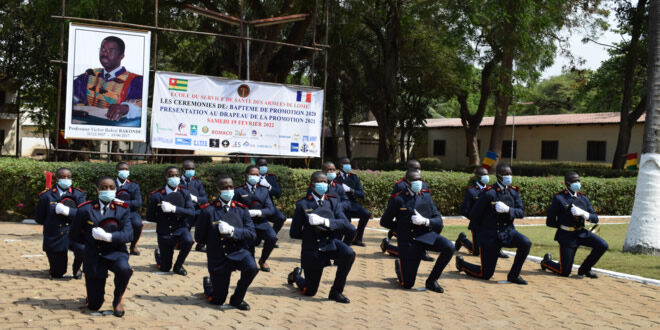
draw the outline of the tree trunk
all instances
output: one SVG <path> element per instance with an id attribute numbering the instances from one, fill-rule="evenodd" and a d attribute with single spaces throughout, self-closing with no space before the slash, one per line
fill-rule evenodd
<path id="1" fill-rule="evenodd" d="M 660 1 L 651 1 L 649 11 L 649 31 L 648 35 L 649 51 L 647 88 L 648 101 L 646 108 L 646 116 L 645 131 L 634 203 L 630 223 L 623 247 L 623 252 L 641 253 L 655 255 L 660 254 L 660 202 L 660 185 L 656 184 L 660 181 L 660 34 Z"/>
<path id="2" fill-rule="evenodd" d="M 628 152 L 630 144 L 632 129 L 639 118 L 646 108 L 647 98 L 645 95 L 632 113 L 628 114 L 624 116 L 622 111 L 621 121 L 619 125 L 619 130 L 617 143 L 612 164 L 612 168 L 619 169 L 623 169 L 625 162 L 625 156 Z"/>
<path id="3" fill-rule="evenodd" d="M 398 135 L 399 141 L 398 140 L 399 148 L 399 161 L 402 163 L 406 161 L 405 149 L 405 140 L 406 142 L 405 136 L 407 132 L 407 130 L 405 126 L 405 121 L 403 121 L 399 123 L 399 137 Z"/>
<path id="4" fill-rule="evenodd" d="M 622 169 L 625 163 L 625 156 L 628 152 L 630 141 L 631 126 L 636 122 L 642 112 L 634 118 L 635 111 L 631 115 L 630 110 L 632 106 L 633 88 L 635 81 L 635 77 L 634 73 L 637 65 L 636 60 L 637 56 L 636 51 L 643 28 L 646 0 L 639 0 L 634 14 L 631 38 L 625 60 L 623 93 L 620 114 L 620 125 L 617 143 L 612 163 L 612 168 L 617 169 Z"/>
<path id="5" fill-rule="evenodd" d="M 511 103 L 512 97 L 512 80 L 513 58 L 513 47 L 505 47 L 502 52 L 502 59 L 498 81 L 498 88 L 496 94 L 496 111 L 490 141 L 489 150 L 501 155 L 502 141 L 508 113 L 508 108 Z M 499 156 L 498 159 L 493 166 L 500 160 Z"/>

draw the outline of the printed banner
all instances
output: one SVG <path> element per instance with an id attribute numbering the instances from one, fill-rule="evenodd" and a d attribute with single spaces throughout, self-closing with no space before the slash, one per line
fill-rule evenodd
<path id="1" fill-rule="evenodd" d="M 147 101 L 149 81 L 150 32 L 146 31 L 126 30 L 75 24 L 71 23 L 69 27 L 69 37 L 66 104 L 64 138 L 69 139 L 85 139 L 146 142 Z"/>
<path id="2" fill-rule="evenodd" d="M 276 84 L 252 82 L 178 73 L 156 72 L 155 77 L 151 122 L 151 148 L 181 149 L 214 152 L 286 156 L 291 157 L 320 157 L 321 132 L 323 109 L 323 90 Z"/>

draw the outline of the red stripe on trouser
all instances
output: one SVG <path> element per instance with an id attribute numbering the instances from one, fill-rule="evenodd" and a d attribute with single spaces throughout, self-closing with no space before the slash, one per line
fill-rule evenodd
<path id="1" fill-rule="evenodd" d="M 471 243 L 472 241 L 472 247 L 471 249 L 466 247 L 471 254 L 474 254 L 476 243 L 476 241 L 474 239 L 474 232 L 473 230 L 469 231 L 471 232 L 472 239 Z"/>
<path id="2" fill-rule="evenodd" d="M 405 287 L 404 278 L 402 263 L 401 258 L 398 258 L 399 262 L 399 266 L 400 280 L 400 285 L 403 287 Z"/>
<path id="3" fill-rule="evenodd" d="M 561 250 L 561 245 L 559 248 L 559 256 L 560 254 L 559 263 L 560 266 L 559 270 L 558 270 L 550 265 L 551 264 L 546 264 L 547 268 L 556 273 L 561 274 L 562 274 L 562 268 L 561 255 L 562 257 Z"/>
<path id="4" fill-rule="evenodd" d="M 463 266 L 461 266 L 461 269 L 467 273 L 469 273 L 476 277 L 483 277 L 483 252 L 481 249 L 481 247 L 479 247 L 479 252 L 481 264 L 480 267 L 480 271 L 479 273 L 475 273 Z"/>
<path id="5" fill-rule="evenodd" d="M 141 237 L 142 231 L 144 227 L 144 222 L 142 225 L 142 230 L 141 228 L 140 234 L 137 238 L 137 240 L 135 242 L 133 247 L 136 248 L 138 244 L 139 240 Z"/>

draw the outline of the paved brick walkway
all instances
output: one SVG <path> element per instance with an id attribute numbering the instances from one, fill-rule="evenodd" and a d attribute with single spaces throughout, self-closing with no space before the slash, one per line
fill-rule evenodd
<path id="1" fill-rule="evenodd" d="M 393 258 L 380 253 L 378 246 L 383 232 L 368 230 L 365 236 L 368 248 L 355 247 L 358 256 L 344 293 L 353 301 L 347 306 L 326 300 L 336 268 L 327 267 L 317 297 L 302 297 L 297 290 L 286 284 L 286 274 L 299 263 L 300 242 L 289 239 L 286 227 L 281 233 L 280 248 L 275 250 L 271 258 L 272 273 L 259 273 L 249 290 L 246 299 L 253 309 L 248 312 L 215 307 L 206 303 L 201 294 L 201 281 L 206 272 L 206 255 L 192 251 L 186 264 L 188 277 L 155 274 L 153 252 L 156 242 L 154 232 L 145 233 L 141 241 L 142 255 L 129 260 L 135 272 L 124 298 L 127 314 L 121 319 L 111 316 L 93 316 L 84 309 L 85 289 L 83 280 L 48 280 L 47 275 L 47 261 L 41 250 L 41 226 L 0 223 L 0 328 L 68 328 L 77 327 L 112 328 L 214 327 L 227 328 L 330 328 L 522 328 L 630 328 L 637 327 L 660 328 L 660 288 L 629 281 L 605 277 L 595 280 L 557 277 L 540 271 L 538 265 L 527 261 L 522 274 L 531 284 L 527 286 L 496 283 L 505 279 L 512 259 L 502 260 L 492 281 L 476 280 L 457 274 L 452 260 L 440 282 L 446 290 L 444 294 L 398 288 L 394 282 Z M 422 287 L 433 263 L 422 262 L 416 288 Z M 109 281 L 104 309 L 111 309 L 111 281 Z M 239 273 L 234 273 L 231 291 L 237 280 Z M 476 261 L 474 257 L 465 256 L 467 260 Z"/>

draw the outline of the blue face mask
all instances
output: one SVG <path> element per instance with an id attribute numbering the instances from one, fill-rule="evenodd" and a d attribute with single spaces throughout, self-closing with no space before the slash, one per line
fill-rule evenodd
<path id="1" fill-rule="evenodd" d="M 233 199 L 234 194 L 234 190 L 221 190 L 220 193 L 220 197 L 223 201 L 228 202 Z"/>
<path id="2" fill-rule="evenodd" d="M 342 168 L 343 172 L 347 173 L 351 171 L 352 169 L 351 165 L 349 164 L 345 164 L 341 166 L 343 167 Z"/>
<path id="3" fill-rule="evenodd" d="M 180 184 L 180 179 L 177 175 L 177 177 L 169 177 L 167 183 L 169 187 L 174 189 L 175 188 Z"/>
<path id="4" fill-rule="evenodd" d="M 485 185 L 489 183 L 489 176 L 487 175 L 482 175 L 479 180 L 481 183 Z"/>
<path id="5" fill-rule="evenodd" d="M 423 185 L 421 180 L 411 181 L 410 186 L 412 191 L 417 194 L 418 193 L 421 191 Z"/>
<path id="6" fill-rule="evenodd" d="M 185 177 L 189 179 L 193 177 L 195 174 L 195 170 L 185 170 L 184 175 Z"/>
<path id="7" fill-rule="evenodd" d="M 323 182 L 318 182 L 314 184 L 314 190 L 317 194 L 321 196 L 325 194 L 327 192 L 328 188 L 328 184 Z"/>
<path id="8" fill-rule="evenodd" d="M 57 183 L 60 188 L 64 190 L 68 189 L 72 184 L 72 180 L 70 179 L 58 179 L 58 183 Z"/>
<path id="9" fill-rule="evenodd" d="M 266 166 L 261 166 L 260 165 L 259 170 L 260 175 L 265 175 L 268 171 L 268 167 Z"/>
<path id="10" fill-rule="evenodd" d="M 326 173 L 326 178 L 327 176 L 328 181 L 332 181 L 336 178 L 337 174 L 336 172 L 329 172 L 331 173 Z"/>
<path id="11" fill-rule="evenodd" d="M 506 186 L 508 186 L 512 184 L 512 176 L 510 175 L 505 175 L 507 176 L 502 176 L 502 184 Z"/>
<path id="12" fill-rule="evenodd" d="M 130 173 L 130 171 L 128 170 L 121 170 L 119 171 L 118 172 L 118 176 L 121 180 L 125 180 L 129 177 Z"/>
<path id="13" fill-rule="evenodd" d="M 105 203 L 108 203 L 115 199 L 116 193 L 114 190 L 104 190 L 98 192 L 98 196 L 101 201 Z"/>
<path id="14" fill-rule="evenodd" d="M 574 192 L 579 192 L 581 188 L 581 184 L 578 180 L 578 182 L 574 182 L 570 184 L 569 189 Z"/>
<path id="15" fill-rule="evenodd" d="M 249 184 L 254 186 L 255 185 L 260 181 L 260 176 L 254 175 L 249 175 L 247 179 L 247 180 Z"/>

